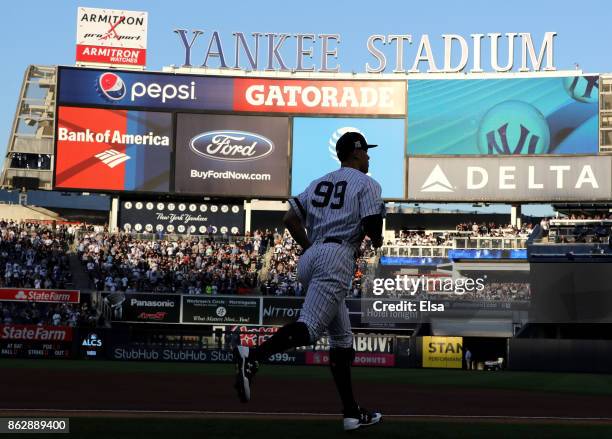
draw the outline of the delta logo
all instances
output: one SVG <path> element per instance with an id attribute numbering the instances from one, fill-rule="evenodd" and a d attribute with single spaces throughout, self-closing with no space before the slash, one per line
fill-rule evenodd
<path id="1" fill-rule="evenodd" d="M 441 169 L 440 165 L 436 165 L 435 167 L 421 187 L 421 192 L 454 192 L 453 187 L 447 177 Z"/>
<path id="2" fill-rule="evenodd" d="M 98 78 L 97 85 L 97 89 L 100 95 L 101 96 L 111 102 L 119 101 L 125 97 L 126 91 L 126 86 L 121 77 L 114 73 L 110 72 L 104 72 Z"/>
<path id="3" fill-rule="evenodd" d="M 496 190 L 513 190 L 519 188 L 523 188 L 531 191 L 547 189 L 561 190 L 566 188 L 595 190 L 600 188 L 600 184 L 596 174 L 596 170 L 589 164 L 566 164 L 560 165 L 554 164 L 537 166 L 532 164 L 517 164 L 504 166 L 498 165 L 494 167 L 470 166 L 465 166 L 465 190 L 474 191 L 486 189 L 490 186 L 496 186 Z M 440 165 L 437 163 L 420 188 L 420 192 L 431 193 L 453 193 L 458 188 L 452 184 Z M 571 177 L 571 171 L 575 168 L 579 169 L 578 176 Z M 519 179 L 522 174 L 527 174 L 526 182 Z"/>

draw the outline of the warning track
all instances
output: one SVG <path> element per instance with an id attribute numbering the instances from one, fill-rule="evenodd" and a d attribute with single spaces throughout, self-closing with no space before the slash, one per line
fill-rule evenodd
<path id="1" fill-rule="evenodd" d="M 251 418 L 327 418 L 339 416 L 339 402 L 332 381 L 323 372 L 310 379 L 312 368 L 304 367 L 302 377 L 276 376 L 269 372 L 258 377 L 254 387 L 252 401 L 248 404 L 239 403 L 234 392 L 230 365 L 227 373 L 193 372 L 193 368 L 153 372 L 119 367 L 81 369 L 65 361 L 70 367 L 56 367 L 57 361 L 49 369 L 25 367 L 13 368 L 4 366 L 0 375 L 2 394 L 0 401 L 0 413 L 42 416 L 46 414 L 86 417 L 164 417 L 223 418 L 228 417 Z M 544 391 L 517 390 L 430 384 L 426 382 L 412 383 L 400 383 L 384 379 L 384 371 L 377 372 L 379 377 L 376 381 L 359 379 L 355 383 L 356 397 L 367 407 L 382 411 L 387 419 L 400 421 L 410 419 L 462 422 L 472 421 L 526 423 L 612 423 L 612 394 L 595 395 Z M 487 378 L 504 379 L 504 373 L 497 375 L 482 375 Z"/>

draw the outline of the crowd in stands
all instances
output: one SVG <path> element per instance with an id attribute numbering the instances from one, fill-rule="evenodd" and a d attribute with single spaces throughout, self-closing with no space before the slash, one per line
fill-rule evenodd
<path id="1" fill-rule="evenodd" d="M 270 267 L 267 274 L 262 280 L 261 289 L 262 294 L 268 295 L 291 296 L 301 296 L 304 292 L 301 284 L 297 280 L 297 263 L 299 259 L 299 253 L 301 248 L 295 241 L 286 229 L 282 234 L 276 233 L 273 242 L 273 252 L 271 256 Z"/>
<path id="2" fill-rule="evenodd" d="M 305 292 L 302 285 L 297 279 L 297 265 L 301 248 L 295 241 L 286 229 L 282 234 L 278 233 L 275 234 L 274 247 L 269 271 L 262 281 L 261 290 L 262 294 L 267 295 L 290 296 L 303 296 Z M 364 273 L 367 271 L 368 259 L 374 256 L 374 251 L 369 238 L 365 238 L 361 244 L 359 251 L 359 256 L 356 260 L 354 277 L 349 295 L 356 297 L 360 297 L 364 284 Z"/>
<path id="3" fill-rule="evenodd" d="M 612 220 L 612 213 L 606 214 L 603 213 L 590 215 L 582 214 L 571 213 L 565 217 L 557 218 L 563 220 Z"/>
<path id="4" fill-rule="evenodd" d="M 403 231 L 396 232 L 394 241 L 387 240 L 386 245 L 401 246 L 452 246 L 452 238 L 451 233 L 447 232 L 423 231 L 419 231 L 401 230 Z"/>
<path id="5" fill-rule="evenodd" d="M 95 327 L 98 321 L 98 312 L 92 307 L 85 302 L 79 304 L 27 302 L 3 302 L 0 311 L 3 324 L 22 324 L 52 326 L 71 326 L 69 327 L 84 326 Z"/>
<path id="6" fill-rule="evenodd" d="M 454 288 L 446 289 L 446 286 L 442 287 L 436 287 L 435 281 L 440 278 L 428 278 L 433 283 L 427 287 L 420 287 L 416 293 L 404 290 L 390 291 L 385 291 L 385 297 L 390 298 L 420 300 L 441 300 L 464 301 L 494 301 L 505 302 L 528 301 L 531 299 L 531 295 L 530 284 L 526 282 L 495 282 L 485 283 L 483 288 L 478 287 L 474 283 L 472 288 L 460 287 L 457 283 Z"/>
<path id="7" fill-rule="evenodd" d="M 33 222 L 0 221 L 0 287 L 35 288 L 45 288 L 62 289 L 67 287 L 71 281 L 67 252 L 74 235 L 75 230 L 72 226 L 44 224 Z"/>
<path id="8" fill-rule="evenodd" d="M 492 301 L 510 302 L 517 301 L 527 301 L 531 299 L 530 283 L 508 282 L 501 283 L 495 282 L 484 284 L 484 289 L 476 289 L 459 294 L 455 292 L 429 292 L 429 298 L 451 298 L 455 300 Z"/>
<path id="9" fill-rule="evenodd" d="M 230 241 L 216 241 L 212 238 L 183 236 L 174 241 L 166 240 L 140 240 L 129 234 L 110 234 L 106 232 L 94 232 L 82 234 L 77 246 L 78 254 L 96 290 L 113 291 L 144 291 L 168 293 L 199 294 L 247 294 L 257 287 L 258 272 L 261 268 L 262 257 L 269 243 L 268 234 L 257 231 L 253 235 Z"/>
<path id="10" fill-rule="evenodd" d="M 532 225 L 529 223 L 523 225 L 519 228 L 511 225 L 506 226 L 482 222 L 484 223 L 462 223 L 457 225 L 455 230 L 444 231 L 424 230 L 403 230 L 395 232 L 395 238 L 392 240 L 387 240 L 386 245 L 391 246 L 427 246 L 452 247 L 455 238 L 516 238 L 520 237 L 527 238 L 532 230 Z"/>
<path id="11" fill-rule="evenodd" d="M 85 230 L 88 226 L 81 224 L 62 223 L 41 221 L 24 221 L 0 220 L 0 287 L 18 289 L 69 289 L 73 288 L 68 252 L 78 230 Z M 4 301 L 0 303 L 0 324 L 20 324 L 62 326 L 95 326 L 98 318 L 98 312 L 87 304 Z"/>
<path id="12" fill-rule="evenodd" d="M 94 290 L 101 291 L 148 292 L 221 295 L 226 294 L 258 294 L 284 296 L 302 296 L 306 293 L 297 278 L 297 269 L 301 248 L 287 231 L 258 230 L 243 237 L 220 239 L 213 236 L 176 236 L 171 239 L 148 239 L 127 233 L 109 233 L 106 227 L 81 224 L 65 224 L 55 225 L 32 222 L 0 221 L 0 287 L 65 289 L 71 287 L 72 278 L 67 252 L 73 241 L 79 258 Z M 360 297 L 371 282 L 367 267 L 375 253 L 367 237 L 361 245 L 355 267 L 355 276 L 348 296 Z M 396 234 L 396 241 L 404 245 L 449 245 L 454 232 L 401 231 Z M 494 236 L 499 233 L 517 237 L 530 229 L 530 224 L 519 230 L 509 227 L 499 227 L 494 224 L 460 224 L 455 232 L 481 236 Z M 48 321 L 54 320 L 45 313 L 32 309 L 20 309 L 17 316 L 10 312 L 13 319 L 40 319 L 43 314 Z M 73 313 L 84 314 L 80 311 L 70 310 L 68 304 L 60 315 L 63 322 L 74 321 Z M 509 293 L 501 286 L 488 294 L 492 297 L 503 297 Z M 473 298 L 467 295 L 462 298 Z"/>
<path id="13" fill-rule="evenodd" d="M 456 226 L 457 236 L 465 235 L 461 232 L 468 232 L 471 236 L 478 237 L 527 237 L 531 232 L 533 228 L 531 223 L 522 224 L 520 228 L 509 224 L 507 225 L 498 225 L 492 222 L 488 223 L 483 222 L 481 223 L 462 223 Z"/>

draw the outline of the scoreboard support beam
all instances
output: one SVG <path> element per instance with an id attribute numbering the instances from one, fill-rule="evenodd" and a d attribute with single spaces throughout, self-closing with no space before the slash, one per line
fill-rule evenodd
<path id="1" fill-rule="evenodd" d="M 244 233 L 245 235 L 248 230 L 248 232 L 252 232 L 251 227 L 251 220 L 252 208 L 251 201 L 246 201 L 245 199 L 244 203 L 245 223 L 245 228 Z"/>
<path id="2" fill-rule="evenodd" d="M 516 227 L 520 229 L 521 225 L 521 207 L 523 207 L 519 204 L 520 205 L 512 205 L 511 208 L 511 224 Z"/>
<path id="3" fill-rule="evenodd" d="M 109 214 L 109 231 L 114 232 L 118 230 L 118 223 L 119 201 L 119 197 L 112 197 L 111 202 L 111 208 Z"/>

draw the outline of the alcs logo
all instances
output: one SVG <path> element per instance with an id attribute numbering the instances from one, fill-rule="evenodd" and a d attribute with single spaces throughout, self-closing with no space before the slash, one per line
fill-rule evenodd
<path id="1" fill-rule="evenodd" d="M 182 100 L 196 100 L 195 91 L 195 82 L 193 80 L 188 84 L 177 85 L 171 84 L 161 84 L 153 82 L 146 84 L 142 82 L 135 82 L 131 85 L 130 92 L 130 101 L 134 102 L 139 98 L 145 97 L 151 99 L 158 100 L 164 103 L 175 99 Z M 97 85 L 97 89 L 101 97 L 110 102 L 117 102 L 123 99 L 126 95 L 127 87 L 123 79 L 115 73 L 109 72 L 104 72 L 98 78 Z"/>
<path id="2" fill-rule="evenodd" d="M 86 339 L 82 341 L 82 346 L 87 347 L 101 347 L 102 345 L 102 340 L 94 333 L 90 333 Z"/>

